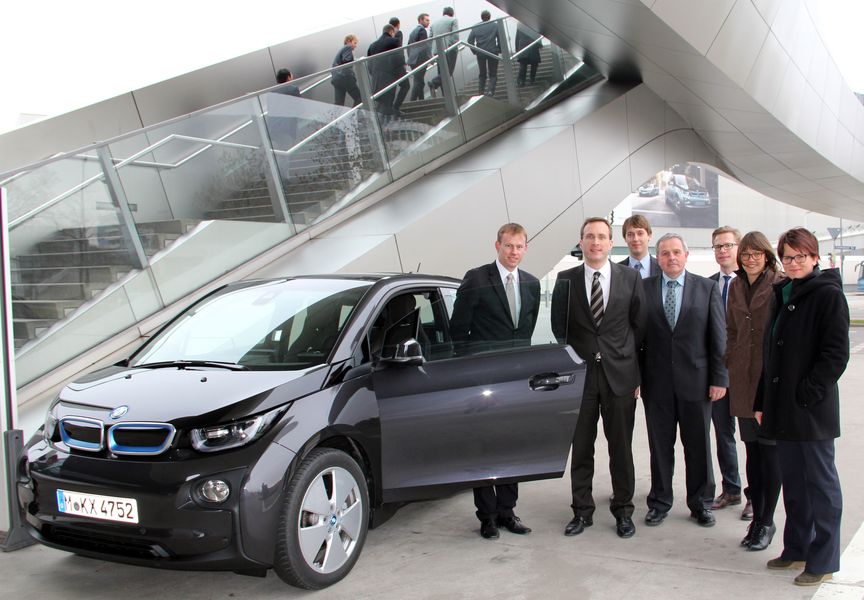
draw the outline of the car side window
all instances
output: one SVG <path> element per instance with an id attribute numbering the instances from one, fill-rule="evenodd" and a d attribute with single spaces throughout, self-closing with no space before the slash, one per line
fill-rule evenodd
<path id="1" fill-rule="evenodd" d="M 384 341 L 387 331 L 394 326 L 404 317 L 412 311 L 419 310 L 419 324 L 417 339 L 421 346 L 426 361 L 448 358 L 452 355 L 452 344 L 449 338 L 447 325 L 448 321 L 448 314 L 439 292 L 433 289 L 427 289 L 401 293 L 389 299 L 374 321 L 367 336 L 369 353 L 374 361 L 380 358 L 384 349 Z M 401 340 L 391 334 L 389 340 L 398 342 L 404 341 L 412 336 L 414 331 L 405 330 Z"/>

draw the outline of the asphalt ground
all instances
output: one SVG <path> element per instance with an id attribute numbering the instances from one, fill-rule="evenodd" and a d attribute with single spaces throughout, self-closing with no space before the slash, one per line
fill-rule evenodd
<path id="1" fill-rule="evenodd" d="M 597 443 L 594 496 L 598 506 L 593 526 L 577 537 L 564 537 L 563 529 L 570 517 L 569 477 L 521 484 L 517 514 L 535 531 L 521 537 L 502 530 L 500 540 L 481 539 L 470 491 L 443 500 L 411 504 L 400 509 L 390 521 L 370 532 L 356 567 L 343 581 L 321 592 L 307 592 L 286 586 L 271 571 L 265 579 L 232 574 L 157 570 L 98 561 L 36 545 L 0 555 L 0 600 L 152 598 L 167 595 L 183 599 L 319 597 L 329 599 L 382 598 L 386 599 L 539 598 L 633 600 L 646 598 L 675 599 L 758 598 L 762 600 L 819 598 L 864 599 L 864 476 L 864 405 L 858 399 L 864 380 L 864 327 L 851 328 L 851 359 L 841 382 L 842 437 L 837 440 L 837 463 L 844 495 L 841 572 L 818 589 L 793 586 L 794 571 L 769 571 L 764 564 L 782 551 L 782 536 L 779 532 L 768 550 L 750 553 L 739 545 L 748 524 L 740 519 L 740 505 L 716 511 L 717 526 L 703 529 L 692 520 L 684 502 L 684 462 L 679 443 L 675 479 L 676 503 L 666 521 L 659 527 L 644 526 L 645 500 L 650 485 L 648 448 L 643 409 L 638 406 L 634 444 L 636 475 L 636 536 L 619 540 L 607 504 L 611 491 L 605 440 Z M 864 318 L 864 296 L 848 293 L 853 318 Z M 780 529 L 784 518 L 782 501 L 775 517 Z M 744 473 L 744 448 L 739 442 L 740 472 Z"/>

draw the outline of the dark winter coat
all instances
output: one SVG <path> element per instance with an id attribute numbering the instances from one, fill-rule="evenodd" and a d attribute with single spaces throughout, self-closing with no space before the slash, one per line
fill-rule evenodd
<path id="1" fill-rule="evenodd" d="M 773 284 L 786 279 L 784 275 L 768 269 L 753 284 L 749 286 L 746 272 L 742 269 L 732 281 L 729 287 L 726 321 L 727 333 L 727 342 L 724 362 L 729 372 L 730 414 L 737 417 L 753 418 L 754 414 L 753 405 L 763 367 L 762 357 L 764 332 L 771 307 Z"/>
<path id="2" fill-rule="evenodd" d="M 808 441 L 832 439 L 840 436 L 838 379 L 845 370 L 849 357 L 849 311 L 837 269 L 821 270 L 816 267 L 810 277 L 774 284 L 772 309 L 765 331 L 763 354 L 764 368 L 756 398 L 755 410 L 764 412 L 762 426 L 766 437 L 791 441 Z M 785 285 L 792 285 L 789 303 L 783 304 L 782 291 Z"/>

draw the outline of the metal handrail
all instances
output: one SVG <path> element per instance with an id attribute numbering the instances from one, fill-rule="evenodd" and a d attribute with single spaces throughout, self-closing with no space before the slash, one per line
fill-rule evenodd
<path id="1" fill-rule="evenodd" d="M 436 53 L 431 58 L 412 69 L 406 72 L 406 74 L 401 77 L 372 95 L 373 100 L 378 98 L 397 86 L 403 81 L 408 79 L 413 75 L 414 71 L 426 66 L 427 66 L 438 59 L 438 54 Z M 458 41 L 447 48 L 445 52 L 449 52 L 454 48 L 465 42 Z M 388 53 L 385 53 L 372 56 L 374 57 L 386 55 Z M 426 42 L 418 42 L 422 44 Z"/>
<path id="2" fill-rule="evenodd" d="M 115 171 L 130 164 L 161 169 L 175 169 L 215 146 L 259 150 L 259 146 L 227 142 L 223 140 L 253 123 L 251 119 L 216 140 L 178 134 L 171 134 L 124 159 L 114 165 Z M 82 153 L 92 149 L 98 149 L 134 135 L 138 135 L 186 118 L 243 100 L 247 97 L 230 100 L 174 119 L 119 136 L 103 142 L 98 142 L 72 152 L 60 154 L 25 167 L 0 183 L 4 184 L 20 177 L 40 166 L 68 158 L 91 160 L 99 158 Z M 137 160 L 143 156 L 174 140 L 181 140 L 203 143 L 203 147 L 174 163 L 165 163 Z M 41 212 L 105 177 L 103 172 L 80 183 L 9 222 L 8 226 L 11 230 Z M 273 150 L 273 152 L 285 156 L 292 154 L 356 112 L 364 106 L 361 102 L 287 150 Z M 383 53 L 359 58 L 357 62 L 369 61 L 393 52 L 403 52 L 412 45 L 429 44 L 435 39 L 455 36 L 472 29 L 475 25 L 453 32 L 449 32 L 436 36 Z M 437 52 L 429 59 L 373 94 L 371 99 L 378 99 L 411 77 L 414 70 L 429 65 L 438 60 Z M 459 52 L 465 46 L 498 60 L 502 57 L 458 39 L 444 50 L 449 52 L 458 47 Z M 333 70 L 341 67 L 333 67 L 320 73 L 327 74 L 300 91 L 301 95 L 331 79 Z M 511 63 L 520 54 L 543 39 L 542 36 L 510 58 Z M 503 17 L 489 22 L 502 21 L 512 17 Z"/>

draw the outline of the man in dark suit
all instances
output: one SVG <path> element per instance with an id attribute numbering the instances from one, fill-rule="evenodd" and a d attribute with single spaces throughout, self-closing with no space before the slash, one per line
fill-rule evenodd
<path id="1" fill-rule="evenodd" d="M 494 262 L 467 271 L 457 292 L 450 324 L 450 331 L 455 351 L 462 354 L 498 348 L 530 345 L 540 306 L 540 285 L 536 277 L 517 268 L 528 247 L 526 231 L 520 224 L 508 223 L 499 228 L 495 245 L 497 258 Z M 514 533 L 527 535 L 531 530 L 513 513 L 519 493 L 517 484 L 490 485 L 473 489 L 478 518 L 481 522 L 481 536 L 487 539 L 499 538 L 498 526 L 503 527 Z"/>
<path id="2" fill-rule="evenodd" d="M 714 501 L 711 509 L 716 510 L 741 503 L 741 482 L 738 465 L 737 445 L 735 437 L 735 419 L 731 416 L 729 393 L 712 405 L 712 421 L 715 432 L 717 458 L 722 477 L 721 493 Z M 728 301 L 729 288 L 736 275 L 738 245 L 742 236 L 738 230 L 729 226 L 721 226 L 712 232 L 712 244 L 715 260 L 721 270 L 709 277 L 715 282 L 720 292 L 725 314 Z M 746 520 L 747 506 L 741 516 Z M 749 514 L 752 519 L 752 505 Z"/>
<path id="3" fill-rule="evenodd" d="M 639 214 L 635 214 L 625 220 L 622 227 L 622 234 L 628 246 L 630 255 L 619 263 L 633 268 L 640 272 L 643 279 L 660 274 L 660 269 L 656 258 L 649 255 L 649 246 L 652 235 L 652 228 L 647 218 Z"/>
<path id="4" fill-rule="evenodd" d="M 661 237 L 657 244 L 658 261 L 663 274 L 644 280 L 646 312 L 644 341 L 641 355 L 642 369 L 641 391 L 645 409 L 651 460 L 651 487 L 647 500 L 649 509 L 644 521 L 650 526 L 661 525 L 673 504 L 672 482 L 674 469 L 676 425 L 680 432 L 685 458 L 687 501 L 691 516 L 702 526 L 712 527 L 716 521 L 710 509 L 715 491 L 709 434 L 712 403 L 725 395 L 728 384 L 728 375 L 722 360 L 725 349 L 725 315 L 717 285 L 709 279 L 687 272 L 685 268 L 689 252 L 681 235 L 670 233 Z"/>
<path id="5" fill-rule="evenodd" d="M 593 524 L 594 500 L 592 496 L 592 483 L 594 472 L 594 445 L 597 434 L 598 418 L 602 417 L 610 460 L 609 465 L 613 491 L 610 509 L 616 520 L 617 535 L 625 539 L 636 534 L 632 518 L 635 483 L 632 443 L 639 378 L 638 357 L 644 319 L 642 281 L 635 271 L 609 261 L 608 256 L 612 248 L 612 228 L 604 218 L 588 218 L 582 226 L 581 243 L 585 264 L 559 273 L 551 308 L 553 333 L 560 340 L 565 340 L 588 363 L 581 408 L 573 438 L 571 465 L 571 482 L 573 518 L 565 527 L 565 536 L 577 535 Z"/>
<path id="6" fill-rule="evenodd" d="M 413 101 L 424 99 L 425 75 L 429 65 L 417 68 L 432 57 L 432 48 L 430 43 L 420 43 L 428 39 L 428 28 L 430 24 L 430 18 L 428 13 L 421 13 L 418 17 L 418 25 L 410 34 L 408 40 L 409 46 L 407 52 L 407 62 L 413 71 L 411 93 L 410 99 Z"/>
<path id="7" fill-rule="evenodd" d="M 400 51 L 370 60 L 370 70 L 374 92 L 378 92 L 394 82 L 405 74 L 405 62 L 404 53 Z M 369 57 L 400 48 L 400 42 L 395 38 L 396 30 L 389 22 L 383 28 L 381 36 L 370 45 L 367 51 Z M 394 108 L 396 93 L 396 88 L 392 88 L 377 98 L 377 110 L 386 120 L 398 113 L 398 110 Z"/>

